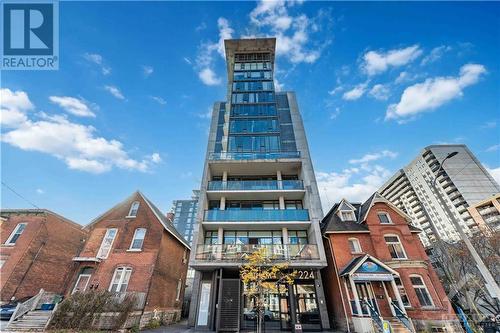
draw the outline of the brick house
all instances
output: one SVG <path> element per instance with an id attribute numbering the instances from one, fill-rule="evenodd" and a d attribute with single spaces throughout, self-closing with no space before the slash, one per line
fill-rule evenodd
<path id="1" fill-rule="evenodd" d="M 451 305 L 418 236 L 420 230 L 412 225 L 409 217 L 376 192 L 364 204 L 352 204 L 345 200 L 335 204 L 322 221 L 322 229 L 328 265 L 323 271 L 323 278 L 331 321 L 337 328 L 359 333 L 372 332 L 373 327 L 384 320 L 388 321 L 396 332 L 410 332 L 407 327 L 418 332 L 461 332 L 462 330 Z M 373 315 L 379 319 L 372 320 Z"/>
<path id="2" fill-rule="evenodd" d="M 0 213 L 1 217 L 0 228 L 0 272 L 1 276 L 0 283 L 1 302 L 6 302 L 13 298 L 18 299 L 38 294 L 41 288 L 49 292 L 63 295 L 72 273 L 73 265 L 72 259 L 81 249 L 87 236 L 87 231 L 83 230 L 80 225 L 46 209 L 2 209 Z"/>
<path id="3" fill-rule="evenodd" d="M 128 198 L 98 217 L 84 228 L 89 231 L 89 237 L 81 252 L 73 259 L 78 265 L 74 272 L 67 295 L 77 291 L 100 290 L 104 289 L 122 295 L 133 293 L 138 298 L 138 308 L 141 312 L 141 324 L 145 324 L 153 315 L 160 316 L 167 322 L 178 321 L 180 317 L 190 248 L 188 244 L 173 226 L 171 221 L 148 199 L 141 192 L 136 192 Z"/>

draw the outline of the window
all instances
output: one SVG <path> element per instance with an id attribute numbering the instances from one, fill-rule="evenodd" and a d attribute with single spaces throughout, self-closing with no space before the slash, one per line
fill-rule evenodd
<path id="1" fill-rule="evenodd" d="M 388 214 L 384 212 L 379 212 L 378 215 L 379 220 L 381 224 L 392 224 L 392 222 Z"/>
<path id="2" fill-rule="evenodd" d="M 130 246 L 130 250 L 141 250 L 142 248 L 145 236 L 146 230 L 145 228 L 139 228 L 135 230 L 134 235 L 132 242 Z"/>
<path id="3" fill-rule="evenodd" d="M 19 223 L 15 228 L 5 243 L 5 245 L 14 245 L 24 230 L 26 226 L 26 223 Z"/>
<path id="4" fill-rule="evenodd" d="M 433 305 L 432 299 L 425 285 L 421 276 L 417 275 L 411 275 L 410 278 L 413 287 L 415 291 L 420 304 L 423 307 L 432 307 Z"/>
<path id="5" fill-rule="evenodd" d="M 127 288 L 131 274 L 132 270 L 132 268 L 128 267 L 119 267 L 115 270 L 109 289 L 110 292 L 125 292 Z"/>
<path id="6" fill-rule="evenodd" d="M 405 289 L 400 278 L 399 277 L 395 277 L 394 279 L 402 300 L 404 307 L 411 307 L 411 305 Z"/>
<path id="7" fill-rule="evenodd" d="M 73 294 L 77 292 L 84 292 L 87 288 L 89 282 L 91 278 L 91 276 L 93 272 L 93 268 L 89 267 L 86 267 L 81 270 L 76 282 L 73 290 L 72 293 Z"/>
<path id="8" fill-rule="evenodd" d="M 116 228 L 106 229 L 106 233 L 103 239 L 99 250 L 97 256 L 97 258 L 105 259 L 107 258 L 112 247 L 113 242 L 117 233 L 117 229 Z"/>
<path id="9" fill-rule="evenodd" d="M 407 259 L 407 257 L 403 247 L 400 241 L 398 236 L 394 235 L 385 235 L 384 238 L 387 245 L 392 258 L 395 259 Z"/>
<path id="10" fill-rule="evenodd" d="M 308 241 L 307 232 L 305 231 L 289 230 L 288 233 L 289 240 L 289 244 L 294 245 L 303 245 L 308 244 Z"/>
<path id="11" fill-rule="evenodd" d="M 349 246 L 351 253 L 355 254 L 356 253 L 361 253 L 362 251 L 359 241 L 357 238 L 352 238 L 348 239 Z"/>
<path id="12" fill-rule="evenodd" d="M 130 210 L 127 217 L 136 217 L 139 207 L 140 203 L 137 201 L 136 201 L 131 204 Z"/>
<path id="13" fill-rule="evenodd" d="M 179 301 L 180 299 L 181 292 L 182 288 L 182 279 L 180 279 L 178 280 L 176 296 L 176 301 Z"/>
<path id="14" fill-rule="evenodd" d="M 344 221 L 355 221 L 355 215 L 353 211 L 341 211 L 341 220 Z"/>

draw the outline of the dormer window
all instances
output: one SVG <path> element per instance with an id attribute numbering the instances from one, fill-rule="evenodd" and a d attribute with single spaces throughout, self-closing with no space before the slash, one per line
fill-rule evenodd
<path id="1" fill-rule="evenodd" d="M 378 215 L 379 220 L 381 224 L 392 224 L 392 222 L 390 218 L 388 213 L 384 212 L 380 212 L 376 215 Z"/>
<path id="2" fill-rule="evenodd" d="M 140 203 L 137 201 L 136 201 L 132 203 L 130 208 L 129 213 L 127 217 L 136 217 L 139 207 Z"/>
<path id="3" fill-rule="evenodd" d="M 356 220 L 355 216 L 354 211 L 349 210 L 347 211 L 342 211 L 340 212 L 340 216 L 342 221 L 354 221 Z"/>

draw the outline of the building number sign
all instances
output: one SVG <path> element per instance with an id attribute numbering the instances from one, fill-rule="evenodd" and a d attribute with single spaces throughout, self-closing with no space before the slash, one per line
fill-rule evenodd
<path id="1" fill-rule="evenodd" d="M 296 278 L 297 279 L 314 279 L 314 271 L 310 270 L 297 270 L 296 273 L 297 273 Z"/>

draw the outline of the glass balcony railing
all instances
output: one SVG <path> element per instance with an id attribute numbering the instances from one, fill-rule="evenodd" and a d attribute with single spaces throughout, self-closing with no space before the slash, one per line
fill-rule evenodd
<path id="1" fill-rule="evenodd" d="M 272 260 L 285 260 L 289 261 L 308 260 L 320 260 L 318 248 L 316 244 L 307 244 L 297 245 L 293 244 L 283 245 L 260 245 L 238 244 L 223 244 L 219 245 L 197 245 L 195 259 L 202 261 L 244 261 L 248 255 L 263 248 L 264 256 Z"/>
<path id="2" fill-rule="evenodd" d="M 218 222 L 235 222 L 242 221 L 240 222 L 253 221 L 257 222 L 264 221 L 309 221 L 308 209 L 264 209 L 258 210 L 246 209 L 229 209 L 227 210 L 206 210 L 204 216 L 204 221 L 211 222 L 217 221 Z"/>
<path id="3" fill-rule="evenodd" d="M 280 181 L 274 180 L 244 180 L 240 181 L 210 181 L 208 184 L 208 191 L 247 191 L 270 190 L 302 190 L 304 189 L 302 180 L 284 180 Z"/>
<path id="4" fill-rule="evenodd" d="M 296 151 L 292 151 L 288 152 L 228 152 L 210 153 L 209 158 L 211 160 L 246 160 L 269 159 L 281 159 L 296 158 L 300 158 L 300 152 Z"/>

